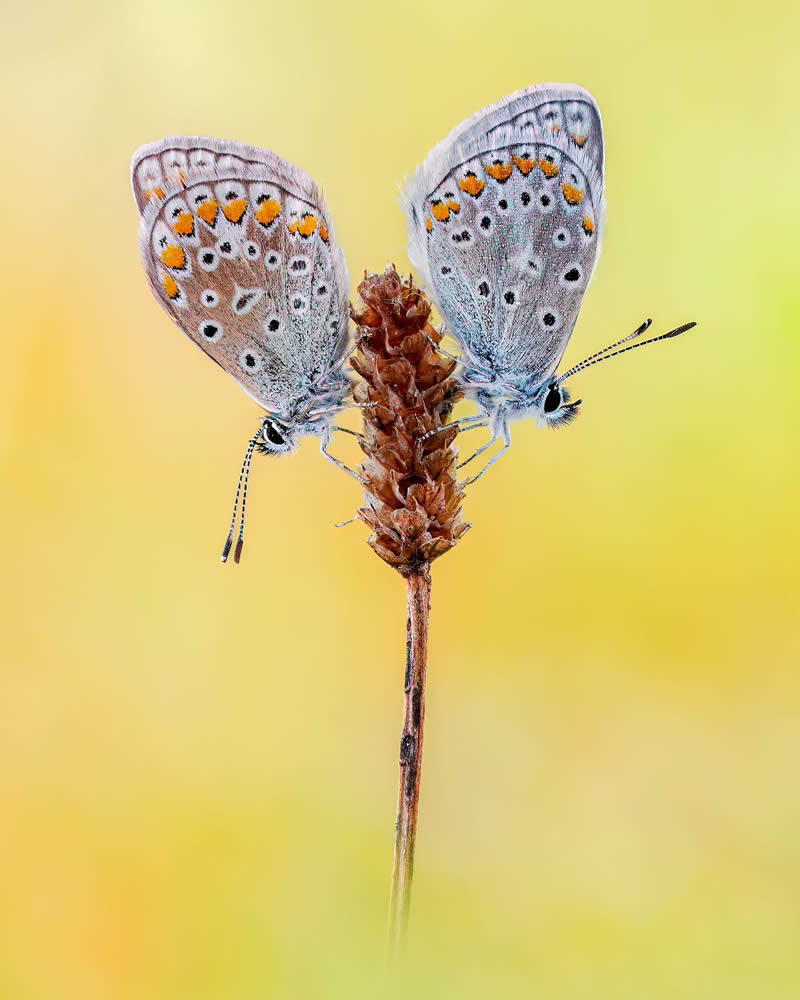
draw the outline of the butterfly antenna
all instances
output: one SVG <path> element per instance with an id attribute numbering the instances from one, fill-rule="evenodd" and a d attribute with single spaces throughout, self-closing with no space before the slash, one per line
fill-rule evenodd
<path id="1" fill-rule="evenodd" d="M 251 443 L 245 458 L 245 467 L 244 480 L 242 494 L 242 503 L 239 535 L 234 554 L 234 563 L 239 564 L 244 542 L 244 537 L 246 510 L 247 495 L 249 479 L 250 466 L 252 459 L 253 452 L 258 435 L 255 440 Z"/>
<path id="2" fill-rule="evenodd" d="M 638 337 L 648 329 L 652 323 L 652 319 L 648 318 L 632 333 L 618 341 L 609 345 L 601 350 L 594 353 L 575 366 L 575 368 L 581 367 L 611 350 L 618 347 L 627 342 Z"/>
<path id="3" fill-rule="evenodd" d="M 629 346 L 616 351 L 611 349 L 639 335 L 651 323 L 647 320 L 647 324 L 615 345 L 611 345 L 604 350 L 576 365 L 557 379 L 558 383 L 562 383 L 567 378 L 593 365 L 630 351 L 662 340 L 676 337 L 688 331 L 696 326 L 695 322 L 684 324 L 666 333 Z"/>
<path id="4" fill-rule="evenodd" d="M 230 530 L 223 549 L 221 560 L 224 564 L 227 560 L 233 543 L 239 505 L 240 496 L 243 496 L 242 513 L 242 524 L 234 558 L 234 562 L 239 563 L 243 542 L 244 520 L 244 512 L 246 500 L 247 482 L 253 453 L 261 432 L 259 428 L 259 432 L 249 441 L 240 472 L 235 499 Z"/>

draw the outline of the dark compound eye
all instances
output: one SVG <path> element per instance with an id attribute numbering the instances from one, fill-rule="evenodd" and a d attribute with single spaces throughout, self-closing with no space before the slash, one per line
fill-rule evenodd
<path id="1" fill-rule="evenodd" d="M 560 407 L 561 403 L 561 395 L 559 389 L 555 387 L 551 387 L 546 395 L 543 408 L 545 413 L 552 413 Z"/>
<path id="2" fill-rule="evenodd" d="M 286 443 L 284 438 L 270 421 L 265 424 L 265 432 L 267 440 L 276 445 L 283 445 Z"/>

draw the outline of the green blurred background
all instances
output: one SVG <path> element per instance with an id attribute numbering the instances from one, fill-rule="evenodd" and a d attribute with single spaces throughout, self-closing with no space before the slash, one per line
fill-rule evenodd
<path id="1" fill-rule="evenodd" d="M 794 998 L 800 994 L 800 881 L 798 543 L 798 156 L 797 4 L 647 5 L 626 0 L 541 6 L 519 3 L 156 3 L 3 4 L 3 274 L 2 457 L 6 472 L 0 742 L 0 995 L 11 1000 L 400 997 L 383 952 L 394 820 L 405 628 L 403 583 L 367 549 L 363 525 L 333 530 L 356 509 L 359 490 L 306 443 L 295 459 L 254 464 L 248 546 L 241 567 L 218 563 L 242 451 L 259 412 L 249 399 L 178 332 L 150 295 L 141 269 L 127 165 L 136 146 L 172 133 L 227 136 L 277 150 L 324 184 L 355 284 L 364 269 L 409 268 L 397 185 L 451 128 L 479 108 L 535 81 L 579 81 L 597 96 L 606 124 L 608 225 L 604 251 L 566 359 L 575 361 L 653 316 L 658 330 L 695 318 L 697 332 L 572 380 L 585 403 L 580 421 L 556 434 L 517 424 L 513 450 L 469 496 L 465 515 L 475 526 L 455 552 L 436 564 L 427 734 L 407 997 Z"/>

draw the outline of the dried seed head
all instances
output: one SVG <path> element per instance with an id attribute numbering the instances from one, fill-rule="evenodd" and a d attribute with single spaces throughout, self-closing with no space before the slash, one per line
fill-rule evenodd
<path id="1" fill-rule="evenodd" d="M 453 372 L 456 363 L 440 355 L 431 344 L 440 342 L 440 333 L 429 323 L 430 305 L 411 279 L 403 282 L 392 265 L 381 275 L 366 276 L 358 290 L 365 307 L 352 315 L 358 327 L 357 349 L 350 362 L 362 379 L 354 390 L 357 401 L 379 404 L 365 410 L 362 448 L 367 456 L 361 467 L 366 502 L 357 515 L 374 531 L 367 541 L 378 555 L 405 576 L 453 548 L 470 526 L 462 520 L 463 493 L 456 476 L 457 451 L 453 445 L 457 430 L 453 429 L 421 440 L 427 433 L 445 425 L 461 391 Z"/>

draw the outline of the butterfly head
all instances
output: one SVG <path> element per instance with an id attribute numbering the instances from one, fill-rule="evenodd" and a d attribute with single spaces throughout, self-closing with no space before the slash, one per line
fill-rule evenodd
<path id="1" fill-rule="evenodd" d="M 259 436 L 257 447 L 260 454 L 279 455 L 288 454 L 295 450 L 297 444 L 296 429 L 295 425 L 283 421 L 271 416 L 264 419 Z"/>
<path id="2" fill-rule="evenodd" d="M 535 395 L 532 402 L 533 413 L 540 426 L 558 427 L 571 421 L 578 415 L 581 399 L 571 403 L 568 389 L 556 379 L 552 379 L 541 387 Z"/>

